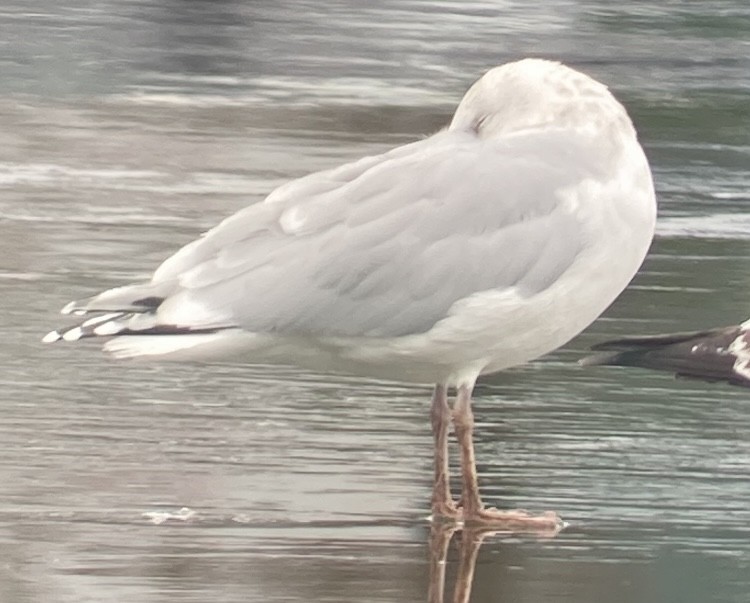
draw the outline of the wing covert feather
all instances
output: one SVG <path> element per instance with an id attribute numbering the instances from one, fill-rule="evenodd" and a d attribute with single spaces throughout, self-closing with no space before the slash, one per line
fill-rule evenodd
<path id="1" fill-rule="evenodd" d="M 581 248 L 581 224 L 560 193 L 597 176 L 598 159 L 592 156 L 589 165 L 581 162 L 581 149 L 570 149 L 571 136 L 552 133 L 500 141 L 480 141 L 461 132 L 445 132 L 390 153 L 292 182 L 271 194 L 266 202 L 234 214 L 193 245 L 167 260 L 154 277 L 178 277 L 181 289 L 170 299 L 169 310 L 196 304 L 250 331 L 308 334 L 394 336 L 424 332 L 447 315 L 455 302 L 479 291 L 512 288 L 529 295 L 548 287 L 571 265 Z"/>

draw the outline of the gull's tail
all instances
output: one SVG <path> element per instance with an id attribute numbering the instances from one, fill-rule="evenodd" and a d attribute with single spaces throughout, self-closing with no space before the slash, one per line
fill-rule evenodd
<path id="1" fill-rule="evenodd" d="M 106 291 L 94 297 L 69 303 L 61 310 L 62 314 L 87 317 L 67 327 L 51 331 L 41 339 L 45 343 L 53 343 L 61 340 L 70 342 L 93 337 L 111 337 L 104 345 L 105 350 L 119 359 L 140 356 L 164 356 L 215 343 L 219 339 L 224 339 L 229 332 L 238 330 L 230 325 L 183 325 L 166 323 L 157 311 L 170 292 L 169 283 L 148 283 L 120 287 Z"/>
<path id="2" fill-rule="evenodd" d="M 584 358 L 579 362 L 583 365 L 603 365 L 636 367 L 671 372 L 677 376 L 710 381 L 721 381 L 750 388 L 750 332 L 743 325 L 702 331 L 638 337 L 628 337 L 607 341 L 591 347 L 599 353 Z"/>

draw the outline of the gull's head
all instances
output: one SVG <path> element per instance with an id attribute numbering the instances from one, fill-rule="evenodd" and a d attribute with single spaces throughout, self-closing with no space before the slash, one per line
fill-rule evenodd
<path id="1" fill-rule="evenodd" d="M 540 59 L 525 59 L 491 69 L 472 85 L 460 102 L 449 129 L 473 131 L 482 138 L 492 138 L 532 129 L 547 128 L 577 129 L 595 134 L 635 136 L 635 131 L 625 110 L 604 85 L 586 75 L 557 62 Z"/>

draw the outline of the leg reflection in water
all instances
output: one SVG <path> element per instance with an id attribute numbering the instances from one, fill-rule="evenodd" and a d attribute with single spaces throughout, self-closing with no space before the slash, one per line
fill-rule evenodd
<path id="1" fill-rule="evenodd" d="M 479 551 L 485 538 L 502 532 L 484 527 L 460 527 L 455 524 L 439 523 L 432 523 L 430 534 L 430 563 L 429 572 L 428 603 L 450 603 L 451 599 L 445 599 L 445 589 L 447 558 L 450 543 L 456 533 L 460 533 L 456 538 L 459 550 L 459 554 L 452 603 L 468 603 L 470 599 L 475 568 Z M 551 530 L 547 532 L 535 532 L 536 536 L 544 538 L 554 537 L 560 530 Z"/>

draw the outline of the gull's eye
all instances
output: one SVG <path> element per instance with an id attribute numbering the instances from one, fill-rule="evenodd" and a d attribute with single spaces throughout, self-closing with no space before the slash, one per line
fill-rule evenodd
<path id="1" fill-rule="evenodd" d="M 476 120 L 472 125 L 472 129 L 476 132 L 474 133 L 479 133 L 479 131 L 483 125 L 487 118 L 487 115 L 484 115 Z"/>

